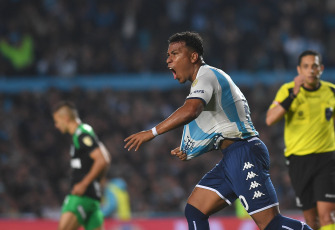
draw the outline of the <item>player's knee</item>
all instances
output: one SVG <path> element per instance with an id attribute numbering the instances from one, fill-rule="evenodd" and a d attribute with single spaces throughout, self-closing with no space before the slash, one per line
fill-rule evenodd
<path id="1" fill-rule="evenodd" d="M 277 230 L 288 229 L 292 229 L 297 230 L 295 229 L 308 230 L 313 230 L 308 225 L 300 221 L 283 216 L 279 214 L 278 215 L 274 217 L 265 229 L 266 230 Z"/>
<path id="2" fill-rule="evenodd" d="M 185 208 L 185 217 L 188 219 L 208 219 L 208 216 L 204 214 L 199 210 L 193 206 L 187 203 L 186 207 Z"/>
<path id="3" fill-rule="evenodd" d="M 193 206 L 189 204 L 187 204 L 185 208 L 185 216 L 187 220 L 189 226 L 189 230 L 198 229 L 209 230 L 209 227 L 208 216 L 204 214 L 199 210 Z"/>

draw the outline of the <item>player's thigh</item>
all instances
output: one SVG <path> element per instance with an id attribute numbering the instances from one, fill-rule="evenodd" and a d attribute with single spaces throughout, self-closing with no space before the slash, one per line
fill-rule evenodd
<path id="1" fill-rule="evenodd" d="M 104 229 L 103 224 L 104 221 L 103 214 L 99 208 L 97 209 L 91 213 L 85 224 L 85 230 L 102 230 Z"/>
<path id="2" fill-rule="evenodd" d="M 193 206 L 199 210 L 204 214 L 209 216 L 222 209 L 227 206 L 228 206 L 227 202 L 220 197 L 216 192 L 211 190 L 199 187 L 195 187 L 190 196 L 188 199 L 187 203 Z"/>
<path id="3" fill-rule="evenodd" d="M 77 230 L 80 226 L 80 225 L 75 214 L 71 212 L 64 212 L 61 216 L 58 227 L 58 230 Z"/>

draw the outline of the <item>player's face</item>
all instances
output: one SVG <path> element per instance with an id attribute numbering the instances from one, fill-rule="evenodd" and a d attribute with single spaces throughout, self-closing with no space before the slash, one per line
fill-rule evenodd
<path id="1" fill-rule="evenodd" d="M 64 134 L 68 132 L 67 124 L 67 120 L 68 120 L 65 115 L 58 113 L 60 112 L 57 112 L 53 114 L 54 123 L 56 128 L 62 133 Z"/>
<path id="2" fill-rule="evenodd" d="M 188 80 L 191 80 L 192 74 L 193 76 L 193 68 L 192 57 L 192 53 L 190 49 L 185 45 L 185 42 L 174 42 L 169 45 L 167 53 L 167 60 L 168 68 L 172 71 L 174 78 L 175 79 L 177 79 L 180 83 L 184 83 Z"/>
<path id="3" fill-rule="evenodd" d="M 320 77 L 324 68 L 325 67 L 321 64 L 318 56 L 311 55 L 307 55 L 307 56 L 302 57 L 301 62 L 299 66 L 297 66 L 297 70 L 299 74 L 304 76 L 304 86 L 307 88 L 314 88 L 318 86 L 319 85 Z"/>

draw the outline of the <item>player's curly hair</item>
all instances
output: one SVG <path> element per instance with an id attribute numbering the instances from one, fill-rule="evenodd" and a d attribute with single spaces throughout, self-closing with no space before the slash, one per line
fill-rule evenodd
<path id="1" fill-rule="evenodd" d="M 202 57 L 204 53 L 203 42 L 203 40 L 199 34 L 195 32 L 185 31 L 187 32 L 182 32 L 173 34 L 168 40 L 168 42 L 169 44 L 175 42 L 181 42 L 181 41 L 185 42 L 185 45 L 192 48 L 196 52 L 198 53 L 200 57 Z"/>

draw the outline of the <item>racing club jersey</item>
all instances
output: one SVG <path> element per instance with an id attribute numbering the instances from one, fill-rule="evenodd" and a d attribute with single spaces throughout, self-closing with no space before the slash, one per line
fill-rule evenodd
<path id="1" fill-rule="evenodd" d="M 92 128 L 92 127 L 86 124 L 80 124 L 75 132 L 72 137 L 73 143 L 71 147 L 70 153 L 71 157 L 71 166 L 72 170 L 71 179 L 71 188 L 77 183 L 81 181 L 90 170 L 94 162 L 94 160 L 90 157 L 90 153 L 96 148 L 99 147 L 99 141 Z M 83 195 L 90 197 L 97 200 L 101 200 L 101 190 L 99 180 L 101 178 L 96 178 L 87 188 L 87 189 Z"/>
<path id="2" fill-rule="evenodd" d="M 204 111 L 194 120 L 184 126 L 181 144 L 181 150 L 185 152 L 188 160 L 214 149 L 218 149 L 221 140 L 225 138 L 234 140 L 239 139 L 246 139 L 254 136 L 258 136 L 258 132 L 255 129 L 251 120 L 249 107 L 246 99 L 242 93 L 229 76 L 223 71 L 208 65 L 204 65 L 199 68 L 196 78 L 193 82 L 189 94 L 186 99 L 201 99 L 205 105 Z"/>

